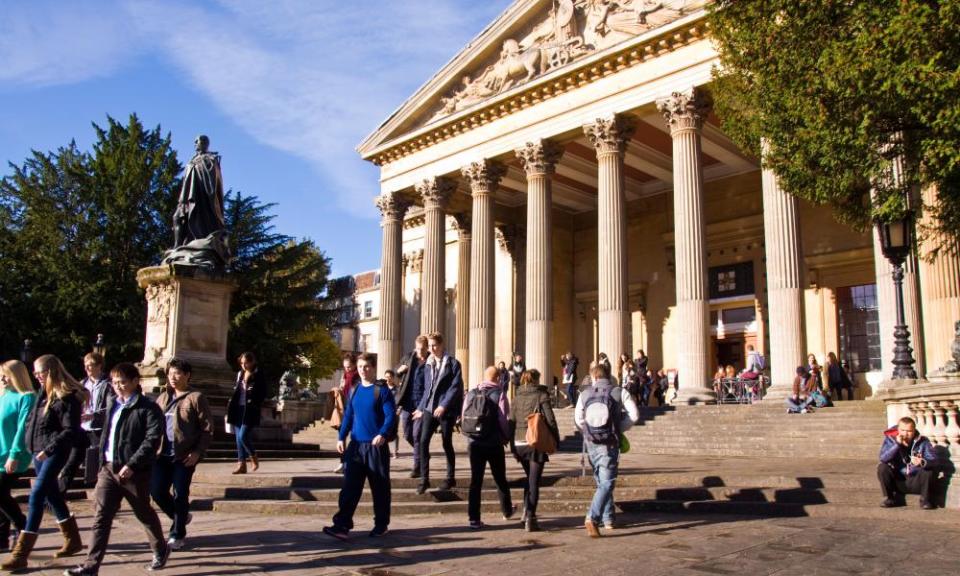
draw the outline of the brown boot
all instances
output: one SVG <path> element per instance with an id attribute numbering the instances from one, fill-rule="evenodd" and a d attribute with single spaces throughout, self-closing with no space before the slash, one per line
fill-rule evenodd
<path id="1" fill-rule="evenodd" d="M 55 558 L 71 556 L 83 550 L 84 548 L 77 523 L 74 516 L 70 516 L 68 519 L 58 523 L 60 529 L 64 539 L 64 543 L 62 547 L 53 554 Z"/>
<path id="2" fill-rule="evenodd" d="M 257 471 L 259 467 L 259 461 L 256 455 L 252 455 L 250 456 L 251 464 L 252 464 L 251 471 Z"/>
<path id="3" fill-rule="evenodd" d="M 245 474 L 247 471 L 246 464 L 246 460 L 241 460 L 243 461 L 238 461 L 237 465 L 232 474 L 236 475 L 237 474 Z"/>
<path id="4" fill-rule="evenodd" d="M 27 568 L 29 556 L 36 542 L 38 534 L 36 533 L 21 531 L 15 546 L 9 558 L 0 565 L 0 569 L 8 571 L 17 571 Z"/>

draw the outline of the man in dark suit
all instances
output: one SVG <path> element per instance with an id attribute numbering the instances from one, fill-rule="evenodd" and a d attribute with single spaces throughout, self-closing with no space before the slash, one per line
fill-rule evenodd
<path id="1" fill-rule="evenodd" d="M 452 440 L 454 427 L 460 415 L 464 392 L 461 365 L 454 357 L 445 354 L 443 336 L 436 332 L 428 335 L 428 344 L 431 355 L 426 364 L 424 394 L 412 417 L 421 420 L 420 458 L 421 482 L 417 489 L 417 494 L 423 494 L 429 487 L 429 474 L 430 442 L 435 431 L 440 427 L 443 447 L 447 461 L 446 480 L 439 485 L 440 490 L 447 490 L 455 486 L 455 453 Z"/>

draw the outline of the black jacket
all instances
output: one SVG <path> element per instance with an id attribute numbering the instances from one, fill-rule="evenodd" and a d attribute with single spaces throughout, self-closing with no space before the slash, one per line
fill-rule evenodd
<path id="1" fill-rule="evenodd" d="M 62 450 L 68 450 L 72 448 L 80 433 L 81 414 L 82 410 L 80 396 L 76 393 L 69 394 L 61 398 L 55 396 L 49 403 L 49 408 L 45 410 L 48 400 L 46 393 L 41 390 L 40 395 L 31 412 L 27 422 L 26 433 L 26 448 L 32 454 L 37 454 L 41 451 L 50 456 Z"/>
<path id="2" fill-rule="evenodd" d="M 419 362 L 416 351 L 412 351 L 406 356 L 405 360 L 401 365 L 407 366 L 407 370 L 402 374 L 395 392 L 395 398 L 397 406 L 401 407 L 406 399 L 411 393 L 411 387 L 414 370 L 415 362 Z"/>
<path id="3" fill-rule="evenodd" d="M 117 429 L 114 439 L 114 447 L 113 462 L 116 468 L 127 466 L 135 471 L 145 471 L 150 470 L 156 459 L 162 438 L 165 432 L 165 418 L 159 407 L 151 400 L 140 393 L 124 408 L 117 422 Z M 111 433 L 114 412 L 121 407 L 115 400 L 108 408 L 101 436 L 100 451 L 100 459 L 101 467 L 107 463 L 105 454 Z"/>
<path id="4" fill-rule="evenodd" d="M 241 387 L 243 383 L 243 370 L 238 373 L 234 390 L 227 407 L 227 421 L 234 426 L 246 425 L 251 426 L 259 426 L 261 418 L 261 408 L 266 396 L 266 383 L 261 371 L 255 370 L 251 382 L 251 386 L 247 391 L 245 407 L 239 404 Z"/>

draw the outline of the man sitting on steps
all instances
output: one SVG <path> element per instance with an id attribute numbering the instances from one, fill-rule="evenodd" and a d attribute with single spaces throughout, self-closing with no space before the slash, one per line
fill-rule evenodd
<path id="1" fill-rule="evenodd" d="M 909 417 L 899 419 L 897 426 L 886 431 L 884 440 L 880 453 L 880 462 L 877 469 L 878 476 L 885 498 L 881 505 L 886 508 L 905 506 L 905 493 L 920 494 L 920 505 L 925 510 L 933 510 L 935 506 L 931 500 L 932 487 L 937 475 L 937 456 L 929 440 L 917 432 L 915 421 Z"/>

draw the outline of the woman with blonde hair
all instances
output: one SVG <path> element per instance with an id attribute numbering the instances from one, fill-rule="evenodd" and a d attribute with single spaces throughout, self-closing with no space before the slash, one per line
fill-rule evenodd
<path id="1" fill-rule="evenodd" d="M 26 448 L 24 433 L 28 416 L 36 398 L 26 366 L 21 361 L 11 360 L 0 366 L 0 437 L 0 460 L 4 463 L 0 471 L 0 510 L 4 514 L 0 521 L 0 549 L 9 549 L 11 523 L 14 528 L 15 535 L 25 528 L 26 519 L 18 504 L 12 496 L 11 491 L 19 476 L 26 471 L 30 463 L 30 455 Z"/>
<path id="2" fill-rule="evenodd" d="M 523 520 L 525 529 L 530 532 L 539 530 L 536 513 L 539 496 L 539 489 L 544 467 L 549 458 L 547 454 L 539 451 L 526 443 L 527 417 L 539 411 L 546 421 L 555 441 L 559 444 L 559 432 L 555 416 L 550 404 L 550 397 L 546 387 L 539 384 L 540 375 L 537 370 L 529 370 L 522 373 L 517 391 L 509 417 L 510 427 L 513 431 L 510 443 L 512 452 L 523 468 L 526 476 L 524 487 L 524 505 Z"/>
<path id="3" fill-rule="evenodd" d="M 47 354 L 34 361 L 34 375 L 41 385 L 40 392 L 27 420 L 24 432 L 27 451 L 32 454 L 36 477 L 30 492 L 27 519 L 11 555 L 0 567 L 4 570 L 21 570 L 27 567 L 27 561 L 36 541 L 45 506 L 49 505 L 55 515 L 65 543 L 53 556 L 57 558 L 73 555 L 82 550 L 83 546 L 76 520 L 71 514 L 58 485 L 58 477 L 80 432 L 82 405 L 86 402 L 87 392 L 65 369 L 57 356 Z"/>

